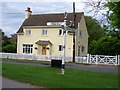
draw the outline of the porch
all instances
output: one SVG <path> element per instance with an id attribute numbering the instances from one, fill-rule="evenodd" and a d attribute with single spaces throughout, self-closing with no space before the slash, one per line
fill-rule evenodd
<path id="1" fill-rule="evenodd" d="M 36 45 L 37 43 L 37 47 L 35 49 L 37 50 L 37 54 L 40 55 L 51 55 L 51 49 L 52 43 L 50 41 L 40 40 L 35 43 Z"/>

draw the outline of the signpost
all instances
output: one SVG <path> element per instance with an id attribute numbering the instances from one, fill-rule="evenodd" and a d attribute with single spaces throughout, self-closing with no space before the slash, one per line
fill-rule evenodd
<path id="1" fill-rule="evenodd" d="M 63 49 L 63 56 L 62 63 L 61 74 L 64 75 L 65 63 L 65 57 L 66 49 L 65 51 L 66 47 L 66 37 L 67 25 L 66 26 L 67 18 L 67 12 L 65 12 L 64 19 L 64 31 L 63 29 L 64 36 Z"/>

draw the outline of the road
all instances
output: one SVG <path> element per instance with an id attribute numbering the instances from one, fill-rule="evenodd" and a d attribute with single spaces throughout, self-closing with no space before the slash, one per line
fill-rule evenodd
<path id="1" fill-rule="evenodd" d="M 107 65 L 87 65 L 73 64 L 66 64 L 65 67 L 68 68 L 77 69 L 90 71 L 97 72 L 107 72 L 118 73 L 118 67 L 117 66 Z M 49 64 L 45 64 L 35 63 L 30 62 L 28 63 L 18 62 L 14 62 L 3 60 L 2 63 L 16 64 L 23 64 L 27 65 L 40 66 L 51 66 Z"/>
<path id="2" fill-rule="evenodd" d="M 42 87 L 38 87 L 39 86 L 32 85 L 28 83 L 22 83 L 17 81 L 19 81 L 11 80 L 11 79 L 7 79 L 8 78 L 2 77 L 2 87 L 4 89 L 4 88 L 36 88 L 35 90 L 37 89 L 37 90 L 40 90 L 40 88 L 42 88 Z M 41 89 L 42 90 L 42 89 Z"/>

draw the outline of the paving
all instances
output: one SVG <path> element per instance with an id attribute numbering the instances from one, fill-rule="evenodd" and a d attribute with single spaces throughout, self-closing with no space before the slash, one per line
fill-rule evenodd
<path id="1" fill-rule="evenodd" d="M 34 85 L 32 85 L 28 83 L 22 83 L 14 80 L 8 79 L 4 77 L 2 77 L 2 88 L 40 88 L 42 88 Z M 41 89 L 41 90 L 42 90 L 43 89 Z"/>

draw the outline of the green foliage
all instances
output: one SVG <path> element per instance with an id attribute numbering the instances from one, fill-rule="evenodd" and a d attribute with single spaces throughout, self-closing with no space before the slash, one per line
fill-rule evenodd
<path id="1" fill-rule="evenodd" d="M 2 50 L 4 51 L 2 52 L 12 53 L 16 53 L 17 48 L 15 47 L 17 47 L 16 44 L 17 43 L 13 43 L 9 44 L 5 46 L 4 46 Z"/>
<path id="2" fill-rule="evenodd" d="M 2 40 L 2 52 L 12 53 L 16 53 L 17 47 L 16 42 L 17 44 L 17 41 L 16 34 L 12 34 L 11 36 L 13 36 L 9 38 L 5 35 L 4 31 L 3 33 L 1 28 Z"/>
<path id="3" fill-rule="evenodd" d="M 120 43 L 120 39 L 116 38 L 118 37 L 109 36 L 105 36 L 103 37 L 97 41 L 93 41 L 90 45 L 89 50 L 90 48 L 91 52 L 90 50 L 91 54 L 96 54 L 109 55 L 119 55 L 120 53 L 119 54 L 120 48 L 119 49 Z"/>
<path id="4" fill-rule="evenodd" d="M 105 33 L 103 28 L 99 25 L 97 20 L 92 18 L 93 17 L 87 16 L 86 15 L 85 19 L 88 32 L 89 38 L 89 43 L 90 45 L 91 41 L 100 39 L 103 35 L 104 36 Z"/>
<path id="5" fill-rule="evenodd" d="M 9 78 L 24 82 L 34 84 L 36 85 L 45 87 L 50 88 L 118 88 L 118 75 L 117 73 L 113 73 L 93 72 L 80 70 L 74 69 L 65 69 L 65 75 L 61 75 L 60 73 L 60 69 L 56 68 L 46 67 L 37 66 L 27 65 L 23 65 L 7 64 L 3 64 L 2 67 L 2 75 Z"/>
<path id="6" fill-rule="evenodd" d="M 111 12 L 109 16 L 107 17 L 109 18 L 111 22 L 109 23 L 114 27 L 112 28 L 117 28 L 120 32 L 120 1 L 118 2 L 108 2 L 106 6 L 108 7 Z"/>
<path id="7" fill-rule="evenodd" d="M 92 54 L 94 54 L 92 53 L 97 54 L 95 50 L 95 49 L 97 46 L 96 45 L 96 41 L 103 37 L 105 34 L 105 32 L 103 28 L 99 25 L 97 20 L 92 18 L 93 17 L 87 16 L 86 15 L 85 19 L 88 32 L 89 38 L 88 42 L 89 41 L 88 49 L 88 53 Z"/>

